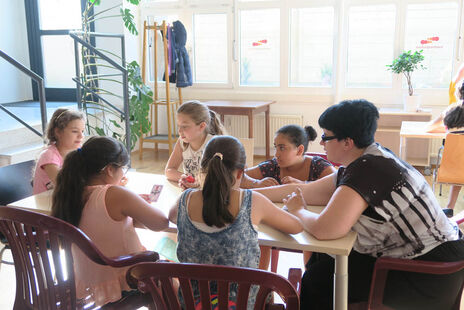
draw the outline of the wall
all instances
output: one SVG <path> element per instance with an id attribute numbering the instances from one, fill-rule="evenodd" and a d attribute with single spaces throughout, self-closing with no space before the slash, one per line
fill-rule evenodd
<path id="1" fill-rule="evenodd" d="M 12 0 L 0 0 L 0 27 L 1 31 L 0 40 L 0 50 L 1 50 L 28 68 L 30 68 L 29 58 L 28 43 L 25 14 L 24 1 L 20 0 L 10 1 Z M 31 79 L 23 73 L 7 62 L 2 58 L 0 58 L 0 103 L 4 103 L 28 100 L 32 99 L 32 88 Z"/>

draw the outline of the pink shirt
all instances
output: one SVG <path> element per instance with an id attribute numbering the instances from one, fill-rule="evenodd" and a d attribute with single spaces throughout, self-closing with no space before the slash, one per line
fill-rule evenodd
<path id="1" fill-rule="evenodd" d="M 97 247 L 105 256 L 110 257 L 132 254 L 137 252 L 146 251 L 140 242 L 133 225 L 133 218 L 127 217 L 121 221 L 116 221 L 111 218 L 107 211 L 105 201 L 106 191 L 112 185 L 101 185 L 97 186 L 87 186 L 85 192 L 89 198 L 85 204 L 79 225 L 79 228 L 94 242 Z M 130 267 L 120 268 L 116 268 L 100 265 L 93 262 L 89 258 L 73 245 L 74 268 L 77 294 L 77 298 L 84 298 L 92 294 L 93 301 L 99 306 L 122 299 L 121 292 L 124 290 L 130 290 L 125 278 L 126 271 Z"/>
<path id="2" fill-rule="evenodd" d="M 63 158 L 54 144 L 47 147 L 40 155 L 35 168 L 33 186 L 33 195 L 38 194 L 52 188 L 52 184 L 50 179 L 44 170 L 44 166 L 51 164 L 55 165 L 61 168 L 63 163 Z"/>

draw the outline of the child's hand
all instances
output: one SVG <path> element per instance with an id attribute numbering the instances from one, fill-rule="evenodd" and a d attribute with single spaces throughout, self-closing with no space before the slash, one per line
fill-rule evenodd
<path id="1" fill-rule="evenodd" d="M 128 182 L 128 178 L 125 176 L 123 176 L 119 182 L 119 185 L 122 186 L 126 186 Z"/>
<path id="2" fill-rule="evenodd" d="M 271 177 L 266 177 L 253 183 L 253 188 L 257 188 L 274 186 L 279 185 L 278 181 L 275 179 Z"/>
<path id="3" fill-rule="evenodd" d="M 282 178 L 281 179 L 281 183 L 284 184 L 304 184 L 305 182 L 298 179 L 294 178 L 290 176 L 286 176 Z"/>
<path id="4" fill-rule="evenodd" d="M 148 194 L 140 194 L 138 195 L 148 203 L 151 203 L 150 199 L 150 195 Z"/>
<path id="5" fill-rule="evenodd" d="M 199 187 L 199 185 L 196 181 L 194 177 L 190 175 L 182 174 L 182 175 L 178 182 L 179 187 L 180 187 L 185 190 L 185 189 L 190 188 Z"/>
<path id="6" fill-rule="evenodd" d="M 284 207 L 285 209 L 285 206 L 290 213 L 295 213 L 302 209 L 306 208 L 306 203 L 302 194 L 302 190 L 298 187 L 296 192 L 291 193 L 293 194 L 288 195 L 286 199 L 283 199 Z"/>

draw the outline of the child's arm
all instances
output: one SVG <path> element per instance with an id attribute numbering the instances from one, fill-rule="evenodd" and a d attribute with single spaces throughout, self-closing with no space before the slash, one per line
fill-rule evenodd
<path id="1" fill-rule="evenodd" d="M 137 222 L 142 224 L 148 228 L 155 231 L 160 231 L 168 228 L 169 222 L 167 218 L 162 211 L 148 204 L 143 198 L 131 191 L 121 186 L 112 186 L 106 191 L 105 202 L 108 213 L 113 220 L 118 221 L 122 221 L 128 216 L 132 217 Z"/>
<path id="2" fill-rule="evenodd" d="M 274 205 L 271 201 L 261 194 L 253 191 L 252 200 L 252 222 L 257 224 L 262 223 L 272 227 L 281 231 L 285 233 L 292 234 L 300 233 L 303 229 L 301 221 L 295 216 L 289 213 Z"/>
<path id="3" fill-rule="evenodd" d="M 57 164 L 45 164 L 47 165 L 43 165 L 43 168 L 48 177 L 51 181 L 53 185 L 53 187 L 56 183 L 56 179 L 60 169 Z"/>
<path id="4" fill-rule="evenodd" d="M 178 140 L 175 145 L 173 152 L 171 154 L 166 166 L 165 170 L 165 174 L 168 180 L 178 182 L 181 177 L 183 173 L 178 171 L 178 169 L 182 163 L 183 162 L 182 151 L 180 144 L 181 143 L 183 143 L 179 140 Z"/>
<path id="5" fill-rule="evenodd" d="M 251 168 L 246 170 L 241 180 L 240 188 L 256 188 L 274 186 L 280 184 L 273 178 L 269 177 L 263 178 L 262 174 L 261 174 L 259 166 L 255 166 Z"/>
<path id="6" fill-rule="evenodd" d="M 336 174 L 331 174 L 315 181 L 309 183 L 303 184 L 291 184 L 276 186 L 269 188 L 264 188 L 253 190 L 260 193 L 275 202 L 280 202 L 299 187 L 300 187 L 303 193 L 304 198 L 308 204 L 313 205 L 326 205 L 329 201 L 331 197 L 335 190 L 335 180 Z"/>
<path id="7" fill-rule="evenodd" d="M 175 224 L 177 224 L 178 208 L 180 200 L 180 197 L 176 202 L 171 208 L 168 215 L 169 221 L 170 221 Z"/>

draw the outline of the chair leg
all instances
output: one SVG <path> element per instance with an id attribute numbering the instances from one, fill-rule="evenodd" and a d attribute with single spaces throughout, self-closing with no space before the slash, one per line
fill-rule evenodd
<path id="1" fill-rule="evenodd" d="M 442 184 L 440 184 L 439 195 L 440 196 L 442 196 Z"/>
<path id="2" fill-rule="evenodd" d="M 277 249 L 272 249 L 271 252 L 271 272 L 277 273 L 277 268 L 279 259 L 279 255 L 280 251 Z"/>
<path id="3" fill-rule="evenodd" d="M 8 249 L 9 248 L 5 245 L 0 251 L 0 269 L 2 263 L 8 265 L 14 265 L 14 262 L 4 261 L 3 259 L 3 255 L 4 251 Z"/>

